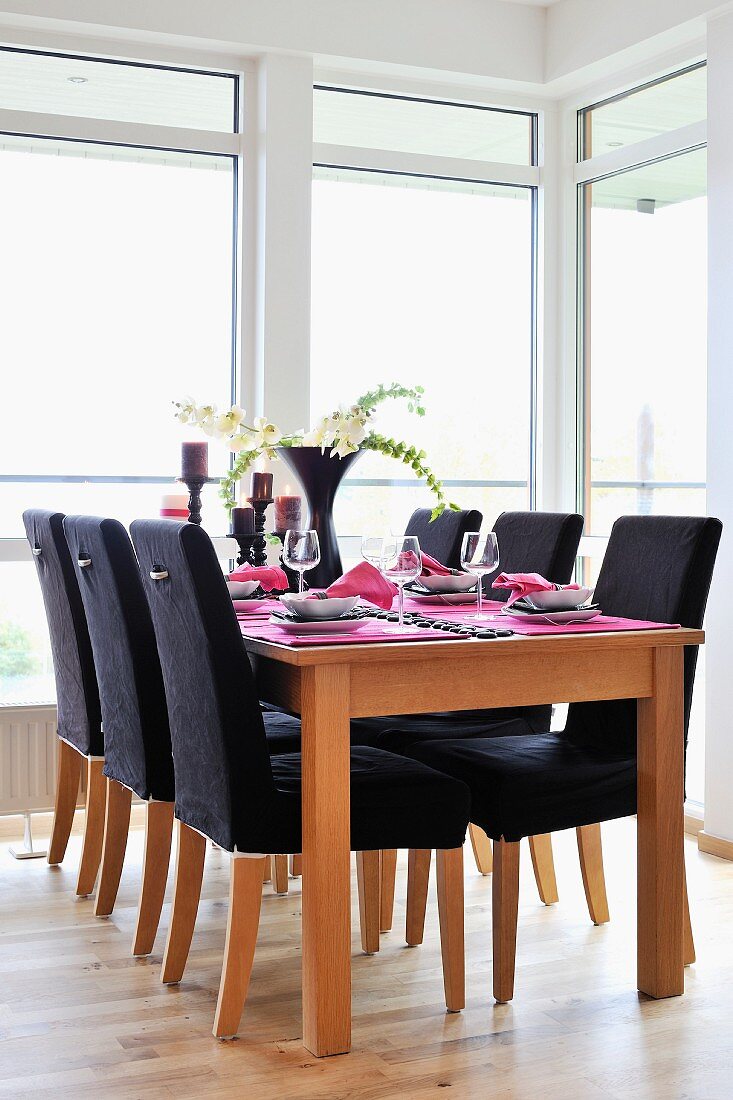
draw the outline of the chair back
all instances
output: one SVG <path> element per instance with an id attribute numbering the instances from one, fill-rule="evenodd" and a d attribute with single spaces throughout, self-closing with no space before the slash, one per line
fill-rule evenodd
<path id="1" fill-rule="evenodd" d="M 63 532 L 64 513 L 35 509 L 23 512 L 23 521 L 38 573 L 48 623 L 54 668 L 57 702 L 57 729 L 60 736 L 85 756 L 102 756 L 104 752 L 99 694 L 91 644 L 83 604 L 70 554 Z"/>
<path id="2" fill-rule="evenodd" d="M 209 536 L 197 525 L 169 520 L 137 520 L 131 526 L 131 536 L 136 551 L 155 630 L 168 703 L 175 772 L 176 817 L 228 850 L 263 835 L 274 808 L 275 792 L 263 721 L 252 670 L 223 574 Z M 242 850 L 260 851 L 253 842 Z"/>
<path id="3" fill-rule="evenodd" d="M 535 572 L 558 584 L 568 583 L 571 578 L 584 522 L 581 515 L 536 511 L 504 512 L 497 519 L 493 528 L 497 536 L 499 551 L 499 568 L 484 581 L 485 589 L 491 585 L 491 580 L 501 572 Z M 509 593 L 503 589 L 492 589 L 488 594 L 490 598 L 505 600 Z"/>
<path id="4" fill-rule="evenodd" d="M 475 509 L 458 511 L 446 509 L 437 519 L 431 521 L 431 509 L 416 509 L 410 518 L 405 530 L 405 535 L 418 537 L 421 550 L 450 568 L 460 568 L 460 558 L 463 536 L 468 531 L 478 531 L 482 523 L 482 514 Z"/>
<path id="5" fill-rule="evenodd" d="M 694 629 L 701 629 L 722 529 L 721 521 L 713 518 L 674 516 L 623 516 L 614 523 L 593 597 L 605 614 L 675 624 Z M 608 701 L 571 704 L 565 734 L 576 743 L 627 753 L 636 752 L 636 700 L 612 700 Z M 684 656 L 684 735 L 686 748 L 698 647 L 686 646 Z"/>
<path id="6" fill-rule="evenodd" d="M 173 763 L 165 693 L 153 626 L 135 555 L 126 529 L 115 519 L 86 516 L 67 516 L 63 524 L 86 615 L 98 679 L 105 741 L 105 775 L 129 788 L 143 800 L 174 801 Z"/>

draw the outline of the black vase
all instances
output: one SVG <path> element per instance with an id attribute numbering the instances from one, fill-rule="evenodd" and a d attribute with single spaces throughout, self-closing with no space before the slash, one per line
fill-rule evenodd
<path id="1" fill-rule="evenodd" d="M 305 575 L 310 587 L 327 587 L 342 574 L 342 566 L 333 519 L 333 503 L 340 484 L 349 469 L 361 454 L 360 450 L 349 454 L 342 458 L 332 458 L 330 447 L 322 451 L 320 447 L 277 447 L 279 456 L 298 478 L 304 492 L 310 515 L 309 528 L 318 532 L 321 554 L 320 564 Z"/>

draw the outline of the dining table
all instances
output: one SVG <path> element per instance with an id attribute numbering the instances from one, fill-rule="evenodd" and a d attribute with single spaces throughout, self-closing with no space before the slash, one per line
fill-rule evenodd
<path id="1" fill-rule="evenodd" d="M 652 998 L 676 997 L 684 992 L 683 943 L 684 866 L 683 859 L 684 747 L 683 724 L 683 647 L 702 644 L 704 632 L 674 625 L 600 619 L 563 626 L 527 624 L 496 615 L 486 625 L 510 626 L 514 633 L 506 637 L 467 637 L 434 629 L 409 628 L 403 635 L 386 632 L 395 625 L 375 618 L 350 635 L 300 637 L 288 634 L 259 609 L 245 609 L 238 616 L 262 700 L 300 715 L 302 725 L 302 1001 L 304 1046 L 317 1057 L 347 1053 L 351 1046 L 350 755 L 350 719 L 360 717 L 610 699 L 637 699 L 637 756 L 637 989 Z M 467 621 L 473 608 L 431 609 L 436 617 Z"/>

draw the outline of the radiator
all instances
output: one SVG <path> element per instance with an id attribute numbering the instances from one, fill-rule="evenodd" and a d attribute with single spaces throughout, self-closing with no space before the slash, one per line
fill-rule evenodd
<path id="1" fill-rule="evenodd" d="M 0 815 L 16 815 L 52 810 L 54 805 L 57 763 L 56 711 L 54 706 L 0 707 Z"/>

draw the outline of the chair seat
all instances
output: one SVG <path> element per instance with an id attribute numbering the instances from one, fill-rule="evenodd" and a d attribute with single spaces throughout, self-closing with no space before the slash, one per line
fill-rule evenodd
<path id="1" fill-rule="evenodd" d="M 486 710 L 409 714 L 388 717 L 352 719 L 351 728 L 352 745 L 368 745 L 401 755 L 411 755 L 410 747 L 422 741 L 441 741 L 478 737 L 502 737 L 544 732 L 541 727 L 538 731 L 528 722 L 516 716 L 516 711 L 507 708 L 505 712 L 501 710 Z"/>
<path id="2" fill-rule="evenodd" d="M 301 724 L 299 719 L 287 713 L 267 710 L 263 714 L 263 718 L 269 751 L 271 755 L 276 755 L 300 752 L 301 742 Z"/>
<path id="3" fill-rule="evenodd" d="M 399 848 L 456 848 L 463 844 L 469 816 L 470 794 L 465 785 L 416 761 L 368 747 L 355 747 L 351 752 L 351 850 L 359 851 Z M 272 755 L 271 764 L 276 793 L 275 811 L 269 821 L 263 824 L 262 852 L 301 852 L 301 824 L 302 761 L 300 753 Z M 249 850 L 246 845 L 236 845 L 241 850 Z"/>
<path id="4" fill-rule="evenodd" d="M 462 781 L 470 788 L 472 801 L 471 821 L 479 826 L 493 839 L 516 841 L 524 837 L 546 833 L 631 815 L 636 812 L 636 762 L 633 756 L 603 752 L 574 744 L 561 734 L 532 734 L 520 736 L 471 738 L 414 742 L 407 751 L 409 756 Z"/>

